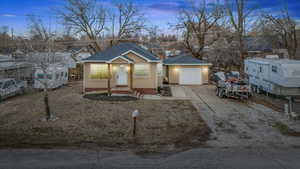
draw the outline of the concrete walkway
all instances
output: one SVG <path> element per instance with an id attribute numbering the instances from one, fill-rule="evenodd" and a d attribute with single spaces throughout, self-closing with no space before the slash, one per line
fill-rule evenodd
<path id="1" fill-rule="evenodd" d="M 0 168 L 3 169 L 300 169 L 300 163 L 299 159 L 300 153 L 300 149 L 279 149 L 275 150 L 271 149 L 195 149 L 171 155 L 147 155 L 139 156 L 132 152 L 115 152 L 91 150 L 65 150 L 61 149 L 47 150 L 30 149 L 26 150 L 0 150 Z"/>

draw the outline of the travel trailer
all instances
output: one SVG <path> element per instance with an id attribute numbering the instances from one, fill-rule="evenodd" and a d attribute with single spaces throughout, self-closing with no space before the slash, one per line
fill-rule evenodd
<path id="1" fill-rule="evenodd" d="M 48 67 L 45 74 L 43 70 L 44 69 L 38 68 L 37 67 L 34 76 L 34 88 L 37 89 L 43 89 L 45 84 L 47 84 L 47 88 L 54 89 L 59 87 L 68 83 L 68 67 L 63 65 L 55 64 L 49 66 Z"/>
<path id="2" fill-rule="evenodd" d="M 249 82 L 252 89 L 258 93 L 262 91 L 276 95 L 285 96 L 295 96 L 300 95 L 300 61 L 296 60 L 283 59 L 279 59 L 279 57 L 275 55 L 271 55 L 264 58 L 251 58 L 245 60 L 245 72 L 249 77 Z"/>

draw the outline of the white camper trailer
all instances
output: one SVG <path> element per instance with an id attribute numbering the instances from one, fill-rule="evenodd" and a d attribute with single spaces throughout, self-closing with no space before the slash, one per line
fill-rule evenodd
<path id="1" fill-rule="evenodd" d="M 294 60 L 284 59 L 280 59 L 274 56 L 268 56 L 265 58 L 254 58 L 245 60 L 245 72 L 249 77 L 249 81 L 251 88 L 255 91 L 264 91 L 272 94 L 286 96 L 295 96 L 300 95 L 300 61 Z"/>
<path id="2" fill-rule="evenodd" d="M 55 64 L 48 66 L 48 68 L 44 74 L 44 71 L 40 68 L 36 68 L 36 70 L 34 76 L 35 77 L 34 82 L 34 88 L 38 89 L 42 89 L 44 88 L 44 84 L 47 83 L 47 87 L 51 89 L 54 89 L 59 87 L 68 83 L 68 67 L 63 65 Z"/>

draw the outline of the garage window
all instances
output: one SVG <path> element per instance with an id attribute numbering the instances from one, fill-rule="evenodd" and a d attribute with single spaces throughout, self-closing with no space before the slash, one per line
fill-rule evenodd
<path id="1" fill-rule="evenodd" d="M 134 67 L 134 76 L 137 77 L 149 77 L 150 75 L 150 65 L 148 64 L 135 64 Z"/>

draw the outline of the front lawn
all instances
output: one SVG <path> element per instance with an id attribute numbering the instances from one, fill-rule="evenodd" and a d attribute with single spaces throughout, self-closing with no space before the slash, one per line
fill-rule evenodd
<path id="1" fill-rule="evenodd" d="M 50 92 L 50 105 L 58 120 L 49 122 L 45 122 L 41 121 L 44 114 L 44 108 L 41 93 L 35 93 L 10 99 L 0 103 L 0 147 L 39 146 L 75 146 L 87 143 L 92 143 L 101 146 L 117 147 L 131 145 L 166 145 L 170 144 L 181 145 L 189 144 L 197 139 L 199 143 L 207 138 L 209 130 L 190 101 L 178 101 L 160 100 L 156 101 L 144 100 L 121 102 L 95 101 L 83 98 L 79 93 L 79 88 L 77 84 Z M 132 135 L 132 120 L 131 113 L 137 108 L 141 113 L 137 121 L 137 134 L 135 139 Z"/>

